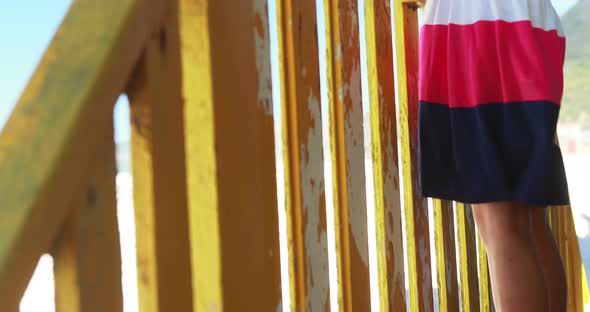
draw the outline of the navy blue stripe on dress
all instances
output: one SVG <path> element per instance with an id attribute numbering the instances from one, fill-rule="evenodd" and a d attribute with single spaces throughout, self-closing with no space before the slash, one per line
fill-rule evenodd
<path id="1" fill-rule="evenodd" d="M 445 104 L 420 101 L 419 124 L 419 166 L 421 191 L 424 196 L 473 203 L 500 201 L 517 201 L 538 207 L 549 205 L 562 205 L 569 204 L 569 198 L 564 167 L 560 149 L 555 142 L 555 132 L 560 106 L 548 101 L 535 101 L 481 104 L 474 107 L 462 107 L 450 108 Z"/>

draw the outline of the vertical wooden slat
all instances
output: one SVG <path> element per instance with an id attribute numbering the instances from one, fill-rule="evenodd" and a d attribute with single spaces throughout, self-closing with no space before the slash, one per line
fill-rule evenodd
<path id="1" fill-rule="evenodd" d="M 320 96 L 319 63 L 316 12 L 316 0 L 278 0 L 277 9 L 283 117 L 283 131 L 282 135 L 285 145 L 283 152 L 285 167 L 285 179 L 286 209 L 290 255 L 290 275 L 291 311 L 329 311 L 329 286 L 326 212 Z"/>
<path id="2" fill-rule="evenodd" d="M 557 243 L 558 248 L 563 264 L 566 276 L 567 290 L 567 311 L 585 311 L 587 284 L 584 272 L 578 240 L 573 219 L 572 209 L 570 205 L 563 205 L 561 206 L 550 206 L 548 210 L 548 217 L 550 225 Z M 559 145 L 559 139 L 556 133 L 555 138 L 555 144 Z"/>
<path id="3" fill-rule="evenodd" d="M 564 267 L 566 275 L 568 294 L 568 298 L 567 307 L 568 311 L 584 311 L 584 284 L 586 280 L 582 278 L 582 269 L 581 256 L 579 250 L 578 240 L 573 221 L 573 217 L 570 206 L 554 206 L 549 208 L 550 223 L 555 236 Z"/>
<path id="4" fill-rule="evenodd" d="M 433 208 L 435 221 L 434 228 L 437 269 L 438 301 L 439 311 L 444 312 L 448 312 L 459 311 L 459 297 L 456 264 L 455 231 L 453 208 L 453 202 L 435 199 L 433 201 Z"/>
<path id="5" fill-rule="evenodd" d="M 398 86 L 400 103 L 400 126 L 402 145 L 402 160 L 405 216 L 407 237 L 410 302 L 412 311 L 433 311 L 432 285 L 429 230 L 427 202 L 419 193 L 418 184 L 417 150 L 418 146 L 418 34 L 417 5 L 413 3 L 405 3 L 401 0 L 394 1 L 395 33 L 397 56 Z"/>
<path id="6" fill-rule="evenodd" d="M 481 303 L 480 310 L 482 312 L 490 312 L 493 307 L 491 292 L 489 271 L 488 260 L 486 250 L 484 245 L 480 236 L 478 234 L 478 239 L 479 279 L 479 283 L 480 305 Z"/>
<path id="7" fill-rule="evenodd" d="M 568 310 L 577 312 L 582 311 L 578 304 L 577 281 L 575 260 L 572 256 L 572 247 L 573 249 L 572 238 L 569 234 L 570 234 L 568 218 L 567 213 L 564 208 L 564 210 L 560 211 L 560 218 L 561 224 L 563 228 L 563 233 L 565 249 L 565 253 L 564 253 L 566 260 L 565 259 L 566 276 L 569 292 L 568 301 Z"/>
<path id="8" fill-rule="evenodd" d="M 361 80 L 360 50 L 357 0 L 325 0 L 326 41 L 327 55 L 330 132 L 333 191 L 334 196 L 338 281 L 338 296 L 340 311 L 360 311 L 370 309 L 370 289 L 365 176 L 364 153 L 364 140 Z"/>
<path id="9" fill-rule="evenodd" d="M 568 208 L 561 206 L 553 206 L 549 208 L 549 218 L 552 230 L 556 240 L 566 276 L 567 290 L 567 311 L 575 311 L 574 300 L 572 293 L 573 282 L 571 278 L 571 270 L 568 252 L 568 246 L 564 219 L 563 210 Z"/>
<path id="10" fill-rule="evenodd" d="M 100 135 L 99 149 L 93 163 L 92 174 L 84 181 L 71 204 L 70 214 L 61 228 L 61 232 L 52 251 L 54 262 L 56 312 L 62 312 L 123 311 L 121 279 L 121 262 L 115 188 L 115 177 L 116 173 L 114 140 L 111 122 L 110 130 Z"/>
<path id="11" fill-rule="evenodd" d="M 191 250 L 193 277 L 194 311 L 281 311 L 281 289 L 274 131 L 270 62 L 270 51 L 267 0 L 232 1 L 228 0 L 182 0 L 180 10 L 181 41 L 183 61 L 183 95 L 185 102 L 185 121 Z"/>
<path id="12" fill-rule="evenodd" d="M 372 142 L 371 146 L 373 169 L 377 246 L 378 275 L 380 292 L 380 303 L 381 311 L 406 311 L 402 223 L 402 214 L 400 200 L 399 170 L 398 165 L 397 130 L 394 83 L 391 11 L 389 0 L 364 0 L 364 8 L 368 75 L 369 89 L 371 134 Z"/>
<path id="13" fill-rule="evenodd" d="M 573 280 L 573 289 L 571 293 L 575 301 L 575 310 L 580 312 L 585 311 L 585 304 L 583 298 L 583 283 L 587 283 L 583 278 L 582 269 L 583 265 L 581 260 L 581 256 L 579 248 L 578 238 L 575 230 L 575 226 L 571 206 L 563 212 L 566 214 L 567 231 L 569 248 L 569 256 L 571 259 L 571 271 L 569 271 Z"/>
<path id="14" fill-rule="evenodd" d="M 456 203 L 456 219 L 457 235 L 459 250 L 459 257 L 460 283 L 462 298 L 462 311 L 469 312 L 479 311 L 480 306 L 479 299 L 479 294 L 477 269 L 477 253 L 475 225 L 472 215 L 471 208 L 468 204 Z"/>
<path id="15" fill-rule="evenodd" d="M 151 312 L 162 311 L 189 311 L 192 307 L 191 271 L 190 264 L 190 248 L 188 236 L 188 217 L 183 115 L 184 107 L 181 90 L 181 67 L 177 9 L 176 1 L 170 1 L 162 28 L 153 34 L 148 43 L 127 91 L 129 98 L 131 114 L 131 149 L 133 170 L 139 301 L 141 311 Z"/>
<path id="16" fill-rule="evenodd" d="M 572 281 L 572 291 L 570 292 L 574 302 L 575 310 L 581 312 L 585 310 L 583 299 L 583 288 L 582 283 L 586 283 L 582 279 L 581 267 L 582 269 L 581 256 L 579 250 L 578 240 L 575 229 L 571 207 L 568 206 L 563 212 L 567 230 L 566 232 L 568 247 L 568 256 L 570 259 L 570 266 L 568 273 Z"/>
<path id="17" fill-rule="evenodd" d="M 581 257 L 581 253 L 580 252 L 580 257 L 581 275 L 580 277 L 582 285 L 582 291 L 581 289 L 582 295 L 582 301 L 584 305 L 585 306 L 587 306 L 590 302 L 590 292 L 587 281 L 587 275 L 584 264 L 582 261 Z"/>
<path id="18" fill-rule="evenodd" d="M 559 234 L 559 240 L 561 241 L 560 252 L 564 266 L 566 277 L 568 292 L 568 311 L 573 311 L 577 312 L 581 310 L 576 305 L 576 296 L 575 277 L 573 260 L 570 255 L 571 251 L 571 244 L 568 229 L 566 209 L 570 209 L 568 207 L 561 206 L 558 212 Z"/>

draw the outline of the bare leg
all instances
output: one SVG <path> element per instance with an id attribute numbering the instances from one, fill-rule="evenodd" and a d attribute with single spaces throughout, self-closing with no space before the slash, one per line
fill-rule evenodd
<path id="1" fill-rule="evenodd" d="M 473 214 L 488 254 L 493 284 L 494 303 L 498 311 L 505 312 L 549 312 L 548 305 L 548 293 L 545 284 L 541 262 L 537 253 L 532 231 L 532 208 L 518 203 L 508 202 L 496 202 L 490 203 L 473 205 Z"/>
<path id="2" fill-rule="evenodd" d="M 549 296 L 549 304 L 551 308 L 550 312 L 565 312 L 567 307 L 567 287 L 566 278 L 562 263 L 553 234 L 550 229 L 547 218 L 547 209 L 540 209 L 534 209 L 532 214 L 533 234 L 537 249 L 544 268 L 545 278 Z"/>

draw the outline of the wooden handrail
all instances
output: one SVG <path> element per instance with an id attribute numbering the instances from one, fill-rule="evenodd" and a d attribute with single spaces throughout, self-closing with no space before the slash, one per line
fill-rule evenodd
<path id="1" fill-rule="evenodd" d="M 67 208 L 91 168 L 98 146 L 99 136 L 111 127 L 112 109 L 117 98 L 123 90 L 145 42 L 159 20 L 165 1 L 155 0 L 113 0 L 99 1 L 81 0 L 74 2 L 37 68 L 0 137 L 0 301 L 3 307 L 15 309 L 41 254 L 48 252 L 67 214 Z"/>

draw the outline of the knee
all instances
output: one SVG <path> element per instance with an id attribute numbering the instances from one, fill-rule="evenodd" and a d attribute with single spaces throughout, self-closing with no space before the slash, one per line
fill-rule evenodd
<path id="1" fill-rule="evenodd" d="M 493 202 L 495 203 L 478 204 L 472 205 L 473 216 L 482 239 L 487 247 L 495 241 L 502 241 L 516 239 L 532 239 L 532 229 L 530 208 L 517 203 L 507 202 Z"/>

